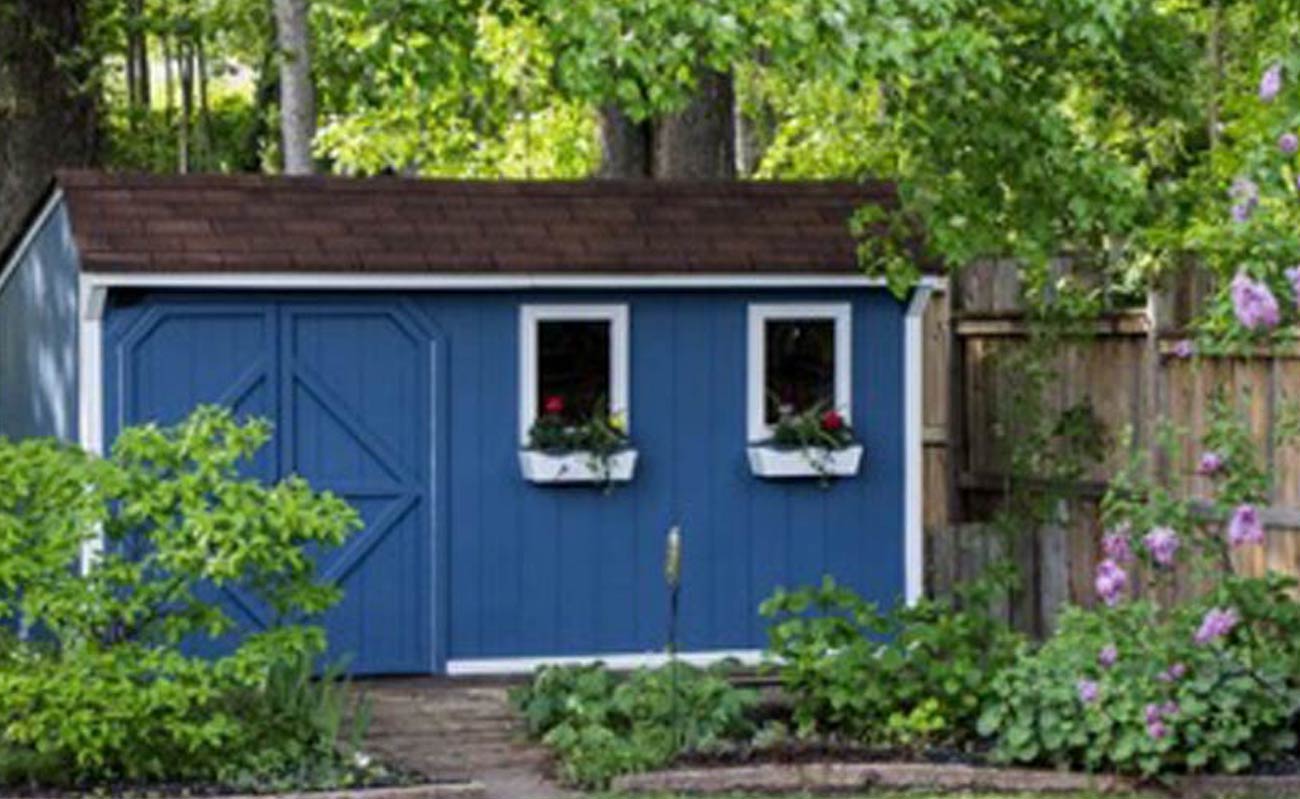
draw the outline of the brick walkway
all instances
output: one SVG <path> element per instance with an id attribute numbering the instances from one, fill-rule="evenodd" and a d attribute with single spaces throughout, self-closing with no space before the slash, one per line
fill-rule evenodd
<path id="1" fill-rule="evenodd" d="M 525 739 L 522 723 L 508 703 L 509 683 L 498 680 L 474 680 L 438 678 L 406 678 L 361 681 L 358 685 L 371 699 L 372 713 L 367 747 L 376 754 L 436 778 L 471 778 L 484 784 L 488 799 L 560 799 L 576 796 L 559 788 L 547 778 L 547 752 Z"/>

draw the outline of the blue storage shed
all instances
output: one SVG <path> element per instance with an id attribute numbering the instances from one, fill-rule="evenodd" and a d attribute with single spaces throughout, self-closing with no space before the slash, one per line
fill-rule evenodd
<path id="1" fill-rule="evenodd" d="M 142 176 L 61 172 L 19 236 L 0 258 L 0 435 L 53 435 L 102 451 L 127 424 L 181 419 L 198 403 L 220 403 L 274 422 L 274 442 L 253 467 L 268 479 L 295 472 L 345 497 L 362 513 L 366 528 L 320 564 L 347 592 L 325 621 L 334 655 L 349 655 L 356 673 L 503 673 L 579 658 L 628 665 L 658 660 L 665 644 L 668 604 L 662 569 L 666 530 L 682 528 L 681 648 L 688 659 L 756 656 L 766 637 L 756 606 L 777 587 L 817 582 L 827 573 L 881 603 L 916 598 L 922 590 L 921 469 L 921 312 L 940 278 L 927 275 L 904 301 L 858 269 L 847 220 L 857 207 L 895 201 L 887 183 L 484 182 L 248 176 Z M 228 604 L 249 626 L 265 622 L 233 593 Z"/>

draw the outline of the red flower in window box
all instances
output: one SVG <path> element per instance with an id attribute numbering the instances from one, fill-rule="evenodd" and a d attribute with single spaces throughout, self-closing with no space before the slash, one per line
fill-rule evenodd
<path id="1" fill-rule="evenodd" d="M 821 417 L 821 425 L 824 430 L 832 432 L 841 430 L 844 426 L 844 420 L 841 414 L 834 409 L 829 409 L 824 412 Z"/>
<path id="2" fill-rule="evenodd" d="M 544 405 L 544 410 L 546 414 L 558 415 L 563 413 L 565 408 L 565 403 L 563 397 L 557 395 L 553 395 L 546 398 Z"/>

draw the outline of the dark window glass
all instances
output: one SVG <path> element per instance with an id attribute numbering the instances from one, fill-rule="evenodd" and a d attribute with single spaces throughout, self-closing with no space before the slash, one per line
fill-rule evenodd
<path id="1" fill-rule="evenodd" d="M 537 407 L 540 415 L 553 408 L 554 398 L 558 398 L 563 408 L 561 415 L 568 423 L 576 423 L 591 418 L 594 412 L 607 413 L 610 399 L 610 323 L 606 321 L 543 321 L 538 323 L 538 388 Z"/>
<path id="2" fill-rule="evenodd" d="M 765 421 L 769 424 L 775 423 L 782 412 L 798 413 L 819 405 L 828 408 L 833 407 L 835 396 L 835 350 L 834 321 L 825 319 L 791 319 L 787 320 L 768 320 L 765 324 Z"/>

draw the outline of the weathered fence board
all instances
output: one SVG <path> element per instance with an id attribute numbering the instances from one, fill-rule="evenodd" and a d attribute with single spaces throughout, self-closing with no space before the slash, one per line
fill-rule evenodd
<path id="1" fill-rule="evenodd" d="M 926 315 L 925 508 L 929 587 L 939 593 L 976 576 L 990 563 L 1009 555 L 1022 573 L 1023 591 L 1001 603 L 1000 612 L 1030 632 L 1049 630 L 1063 602 L 1093 603 L 1093 575 L 1100 553 L 1099 499 L 1108 481 L 1133 453 L 1120 445 L 1123 430 L 1132 430 L 1132 447 L 1152 453 L 1158 426 L 1167 423 L 1191 431 L 1185 451 L 1176 459 L 1156 463 L 1161 473 L 1190 496 L 1207 497 L 1210 482 L 1194 472 L 1200 453 L 1195 446 L 1208 424 L 1212 399 L 1221 390 L 1244 410 L 1265 461 L 1276 477 L 1274 495 L 1263 514 L 1271 529 L 1266 547 L 1248 548 L 1237 554 L 1236 565 L 1242 572 L 1261 573 L 1269 569 L 1300 575 L 1300 445 L 1272 446 L 1285 406 L 1300 400 L 1300 347 L 1246 357 L 1183 359 L 1174 353 L 1179 331 L 1212 287 L 1204 276 L 1191 272 L 1146 305 L 1111 314 L 1098 321 L 1088 337 L 1061 348 L 1055 362 L 1056 378 L 1047 391 L 1049 408 L 1056 411 L 1087 402 L 1105 432 L 1104 457 L 1076 484 L 1064 487 L 1054 520 L 1037 530 L 1022 530 L 1010 540 L 986 525 L 1008 488 L 1008 441 L 1026 420 L 1015 418 L 1014 393 L 1025 377 L 1016 371 L 1015 356 L 1026 346 L 1028 326 L 1020 310 L 1020 290 L 1014 270 L 1008 263 L 988 262 L 971 267 L 936 297 Z M 1184 576 L 1177 590 L 1197 590 Z"/>

